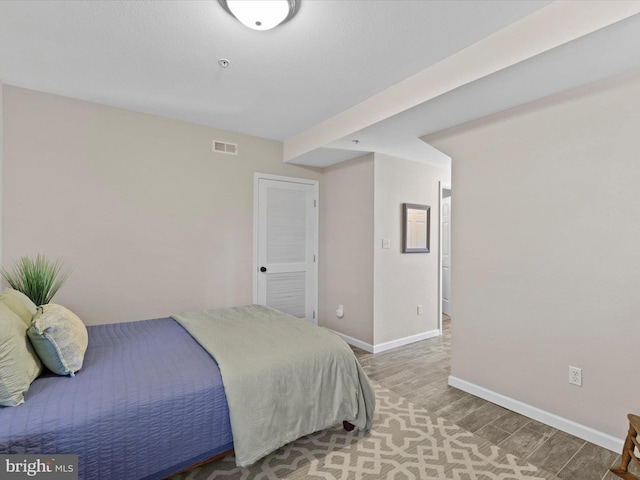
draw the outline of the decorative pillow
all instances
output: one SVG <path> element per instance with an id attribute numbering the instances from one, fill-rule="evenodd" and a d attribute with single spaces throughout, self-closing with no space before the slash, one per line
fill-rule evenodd
<path id="1" fill-rule="evenodd" d="M 11 289 L 6 289 L 0 293 L 0 301 L 16 314 L 29 326 L 33 316 L 36 312 L 37 306 L 23 293 L 17 290 Z"/>
<path id="2" fill-rule="evenodd" d="M 41 372 L 42 366 L 26 334 L 26 328 L 23 320 L 4 304 L 0 302 L 0 406 L 16 406 L 24 402 L 24 396 L 33 381 Z"/>
<path id="3" fill-rule="evenodd" d="M 73 313 L 64 307 L 56 304 L 46 304 L 38 308 L 27 333 L 38 355 L 44 364 L 53 372 L 59 375 L 69 375 L 74 376 L 75 372 L 81 369 L 88 342 L 87 329 L 81 320 Z"/>

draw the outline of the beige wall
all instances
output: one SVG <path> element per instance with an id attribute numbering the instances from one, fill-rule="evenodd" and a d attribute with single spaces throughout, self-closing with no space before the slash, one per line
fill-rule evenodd
<path id="1" fill-rule="evenodd" d="M 3 184 L 2 180 L 3 174 L 3 167 L 4 163 L 3 159 L 4 145 L 4 104 L 3 100 L 4 96 L 4 85 L 0 80 L 0 266 L 2 263 L 2 236 L 1 232 L 3 221 L 3 210 L 2 206 L 3 188 Z"/>
<path id="2" fill-rule="evenodd" d="M 72 309 L 88 324 L 128 321 L 169 315 L 184 310 L 252 303 L 253 221 L 253 173 L 257 172 L 320 179 L 320 171 L 282 164 L 282 143 L 4 85 L 4 193 L 3 256 L 5 266 L 21 255 L 42 252 L 54 258 L 62 255 L 66 264 L 75 265 L 73 274 L 54 300 Z M 236 157 L 212 152 L 212 138 L 238 143 L 240 154 Z"/>
<path id="3" fill-rule="evenodd" d="M 322 182 L 320 210 L 320 287 L 319 324 L 371 345 L 373 341 L 373 280 L 374 182 L 374 156 L 370 154 L 325 169 Z M 340 319 L 336 317 L 335 312 L 339 304 L 344 305 L 344 317 Z"/>
<path id="4" fill-rule="evenodd" d="M 87 324 L 118 322 L 165 316 L 183 310 L 244 304 L 252 302 L 253 250 L 253 173 L 257 172 L 320 179 L 319 323 L 372 346 L 437 328 L 437 182 L 434 167 L 373 154 L 319 171 L 282 163 L 282 143 L 4 85 L 4 214 L 2 255 L 6 266 L 20 256 L 42 252 L 76 268 L 54 301 L 73 309 Z M 432 254 L 423 255 L 400 255 L 400 206 L 403 201 L 430 204 L 436 208 L 432 217 Z M 236 157 L 211 152 L 212 138 L 238 143 L 240 154 Z M 391 237 L 393 250 L 380 250 L 381 235 Z M 344 305 L 345 317 L 339 320 L 334 312 L 338 304 Z M 422 302 L 426 314 L 417 317 L 415 307 Z M 376 312 L 374 316 L 374 264 L 376 269 Z"/>
<path id="5" fill-rule="evenodd" d="M 374 285 L 374 314 L 375 320 L 374 335 L 375 343 L 379 344 L 439 329 L 438 310 L 438 299 L 439 214 L 439 181 L 450 182 L 450 169 L 438 167 L 375 153 L 375 219 L 374 242 L 375 262 Z M 402 233 L 402 203 L 426 204 L 431 206 L 430 242 L 431 253 L 403 254 L 401 249 Z M 382 238 L 390 239 L 390 249 L 382 249 Z M 423 305 L 423 315 L 416 314 L 418 304 Z"/>
<path id="6" fill-rule="evenodd" d="M 439 180 L 450 182 L 450 170 L 375 153 L 325 169 L 321 194 L 320 223 L 320 324 L 377 349 L 380 345 L 438 329 L 438 210 Z M 401 254 L 402 203 L 424 203 L 432 206 L 431 227 L 431 254 Z M 338 319 L 334 313 L 339 304 L 344 305 L 344 318 Z M 382 238 L 391 239 L 391 249 L 382 249 Z M 417 304 L 423 305 L 423 315 L 417 315 Z"/>
<path id="7" fill-rule="evenodd" d="M 427 138 L 429 142 L 453 158 L 453 202 L 452 328 L 453 348 L 451 375 L 621 439 L 626 431 L 626 413 L 638 411 L 637 352 L 640 341 L 640 143 L 640 70 L 561 94 Z M 582 389 L 568 384 L 568 365 L 583 368 L 584 383 Z"/>

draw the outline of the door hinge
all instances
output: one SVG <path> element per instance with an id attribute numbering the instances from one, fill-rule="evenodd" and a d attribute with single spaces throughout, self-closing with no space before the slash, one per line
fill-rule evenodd
<path id="1" fill-rule="evenodd" d="M 314 207 L 317 207 L 317 202 L 314 198 Z"/>
<path id="2" fill-rule="evenodd" d="M 313 317 L 311 318 L 315 319 L 316 315 L 315 309 L 313 312 Z"/>
<path id="3" fill-rule="evenodd" d="M 315 264 L 316 260 L 316 255 L 313 255 L 313 261 Z"/>

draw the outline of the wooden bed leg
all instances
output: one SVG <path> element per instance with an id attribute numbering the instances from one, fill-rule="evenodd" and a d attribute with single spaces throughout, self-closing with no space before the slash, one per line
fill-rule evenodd
<path id="1" fill-rule="evenodd" d="M 214 456 L 202 461 L 185 468 L 162 479 L 163 480 L 168 480 L 175 475 L 182 473 L 184 473 L 213 461 L 220 459 L 224 457 L 229 454 L 234 452 L 233 448 L 228 450 L 220 453 Z"/>
<path id="2" fill-rule="evenodd" d="M 353 430 L 354 430 L 355 426 L 352 424 L 346 421 L 343 421 L 343 427 L 345 431 L 350 432 Z"/>

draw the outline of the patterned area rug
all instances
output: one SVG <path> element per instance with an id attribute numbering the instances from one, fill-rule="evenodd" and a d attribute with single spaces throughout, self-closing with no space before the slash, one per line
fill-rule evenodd
<path id="1" fill-rule="evenodd" d="M 186 473 L 174 476 L 172 480 L 252 479 L 261 480 L 291 479 L 356 480 L 404 479 L 427 480 L 453 479 L 458 480 L 558 480 L 555 476 L 529 464 L 483 439 L 442 418 L 429 414 L 426 410 L 383 388 L 376 386 L 376 414 L 371 432 L 345 432 L 340 425 L 302 438 L 270 454 L 249 468 L 236 468 L 233 454 Z"/>

